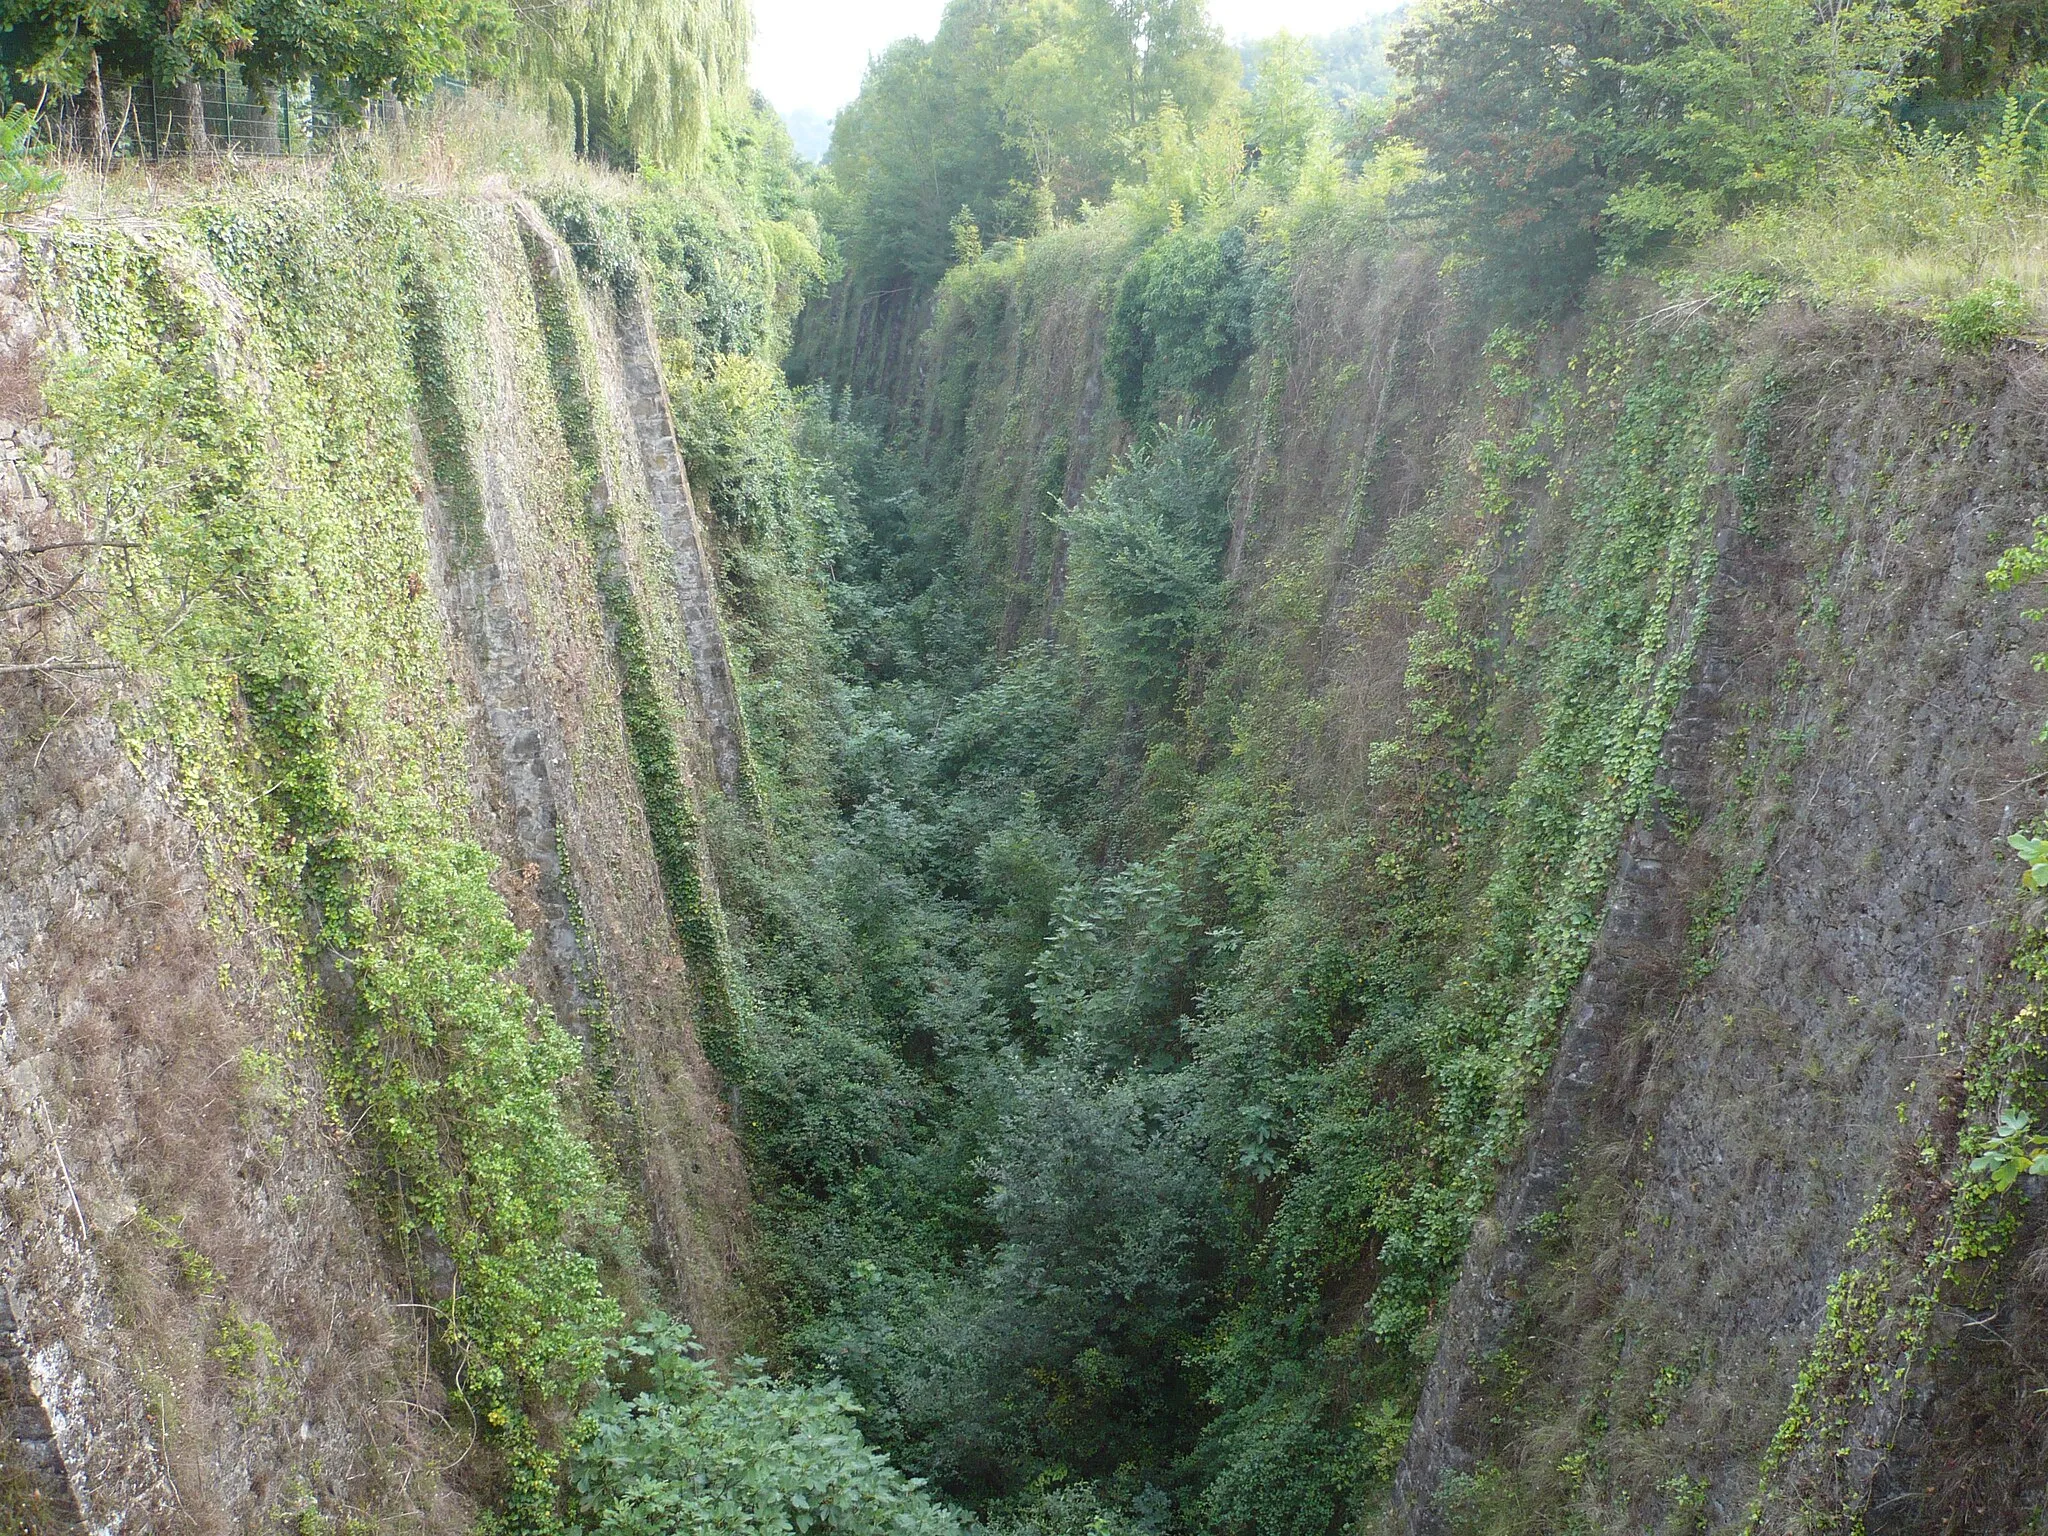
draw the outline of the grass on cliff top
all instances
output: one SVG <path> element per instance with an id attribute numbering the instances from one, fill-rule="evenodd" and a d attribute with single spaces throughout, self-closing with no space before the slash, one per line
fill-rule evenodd
<path id="1" fill-rule="evenodd" d="M 636 179 L 575 155 L 570 134 L 540 113 L 490 91 L 441 93 L 407 112 L 400 122 L 372 125 L 360 134 L 334 140 L 333 151 L 363 150 L 369 154 L 377 183 L 389 192 L 470 193 L 566 182 L 602 184 L 627 193 Z M 122 159 L 101 170 L 83 161 L 66 160 L 59 210 L 84 217 L 126 215 L 167 216 L 189 206 L 195 191 L 260 180 L 317 186 L 326 182 L 336 153 L 280 157 L 231 153 L 146 161 Z"/>
<path id="2" fill-rule="evenodd" d="M 1732 225 L 1692 262 L 1690 278 L 1715 293 L 1732 288 L 1760 299 L 1783 292 L 1826 304 L 1862 304 L 1938 316 L 1950 305 L 1991 285 L 2013 285 L 2032 318 L 2015 320 L 2012 334 L 2031 334 L 2048 322 L 2048 188 L 2042 177 L 2042 111 L 2025 118 L 2013 107 L 1998 131 L 1979 143 L 1931 131 L 1900 133 L 1880 156 L 1861 162 L 1844 161 L 1812 195 L 1794 204 L 1767 208 Z"/>

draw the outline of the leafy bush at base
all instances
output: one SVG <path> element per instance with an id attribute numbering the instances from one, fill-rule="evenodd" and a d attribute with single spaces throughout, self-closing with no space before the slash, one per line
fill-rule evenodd
<path id="1" fill-rule="evenodd" d="M 703 1357 L 687 1326 L 658 1316 L 642 1324 L 613 1349 L 608 1383 L 578 1422 L 569 1465 L 573 1529 L 580 1536 L 663 1536 L 829 1532 L 855 1536 L 956 1536 L 960 1523 L 862 1441 L 851 1399 L 840 1389 L 778 1385 L 749 1359 L 729 1386 Z"/>

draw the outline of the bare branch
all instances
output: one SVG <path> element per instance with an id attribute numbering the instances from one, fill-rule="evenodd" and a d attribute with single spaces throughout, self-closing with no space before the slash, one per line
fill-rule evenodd
<path id="1" fill-rule="evenodd" d="M 36 555 L 59 550 L 87 548 L 112 548 L 131 549 L 140 547 L 136 541 L 113 539 L 84 539 L 54 542 L 30 547 L 20 551 L 0 551 L 10 555 Z"/>
<path id="2" fill-rule="evenodd" d="M 31 663 L 15 664 L 0 664 L 0 675 L 44 674 L 49 675 L 64 673 L 119 670 L 118 664 L 103 662 L 90 662 L 69 658 L 53 658 L 48 660 Z"/>
<path id="3" fill-rule="evenodd" d="M 43 607 L 54 607 L 79 587 L 88 572 L 82 569 L 69 576 L 57 589 L 42 595 L 0 605 L 0 611 L 15 611 Z M 88 596 L 92 589 L 87 589 Z"/>

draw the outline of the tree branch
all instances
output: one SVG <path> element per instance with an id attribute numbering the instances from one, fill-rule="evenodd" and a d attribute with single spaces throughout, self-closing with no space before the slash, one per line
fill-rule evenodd
<path id="1" fill-rule="evenodd" d="M 119 670 L 118 664 L 106 662 L 90 662 L 69 658 L 54 658 L 46 661 L 14 664 L 0 664 L 0 675 L 49 674 L 77 672 Z"/>

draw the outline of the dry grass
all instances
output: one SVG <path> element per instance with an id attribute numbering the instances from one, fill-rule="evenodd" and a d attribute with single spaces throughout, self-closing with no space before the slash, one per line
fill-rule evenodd
<path id="1" fill-rule="evenodd" d="M 1770 277 L 1800 295 L 1828 303 L 1859 303 L 1929 312 L 1993 280 L 2013 281 L 2033 304 L 2037 327 L 2048 327 L 2048 199 L 2029 188 L 2026 179 L 1970 145 L 1929 136 L 1907 139 L 1870 164 L 1839 166 L 1814 196 L 1796 206 L 1767 209 L 1735 225 L 1695 263 L 1693 275 L 1711 283 L 1731 270 Z"/>
<path id="2" fill-rule="evenodd" d="M 312 184 L 327 178 L 338 155 L 366 152 L 381 184 L 396 191 L 435 194 L 469 193 L 572 179 L 584 182 L 625 181 L 578 158 L 568 137 L 538 111 L 493 89 L 442 93 L 396 117 L 337 138 L 317 155 L 278 157 L 226 152 L 145 162 L 125 159 L 105 168 L 84 160 L 66 161 L 63 197 L 38 223 L 69 215 L 87 219 L 123 216 L 171 216 L 209 187 L 258 181 Z M 7 381 L 0 378 L 0 401 L 7 397 Z"/>
<path id="3" fill-rule="evenodd" d="M 460 93 L 441 93 L 407 114 L 402 122 L 379 127 L 366 136 L 385 185 L 396 188 L 472 192 L 487 186 L 533 186 L 573 179 L 578 182 L 631 186 L 632 177 L 607 172 L 575 154 L 570 136 L 529 105 L 496 90 L 474 89 Z"/>

